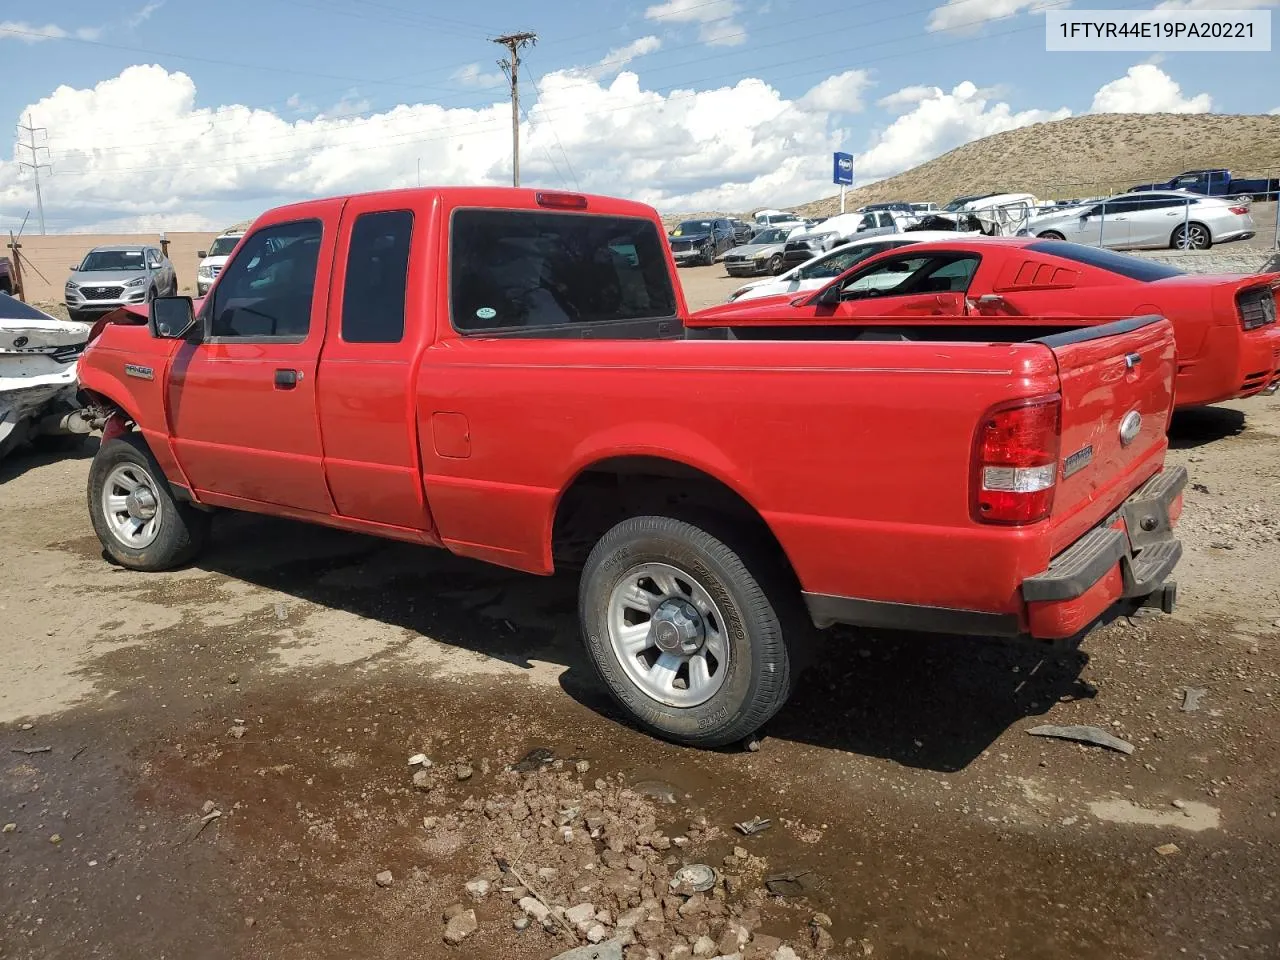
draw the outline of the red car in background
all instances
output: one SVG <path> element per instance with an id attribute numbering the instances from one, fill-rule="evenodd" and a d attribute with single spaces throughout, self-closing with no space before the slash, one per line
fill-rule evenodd
<path id="1" fill-rule="evenodd" d="M 1276 290 L 1280 288 L 1280 273 L 1249 275 L 1190 275 L 1163 263 L 1073 243 L 1033 238 L 981 238 L 926 242 L 892 250 L 863 261 L 817 292 L 800 297 L 778 296 L 716 306 L 694 314 L 690 326 L 732 326 L 743 337 L 768 336 L 768 328 L 795 321 L 809 324 L 874 318 L 878 330 L 861 330 L 858 336 L 910 340 L 912 325 L 1009 321 L 1041 323 L 1052 329 L 1054 318 L 1092 318 L 1101 323 L 1128 316 L 1160 314 L 1174 324 L 1178 361 L 1175 399 L 1179 409 L 1274 392 L 1280 387 L 1280 326 L 1277 322 Z"/>

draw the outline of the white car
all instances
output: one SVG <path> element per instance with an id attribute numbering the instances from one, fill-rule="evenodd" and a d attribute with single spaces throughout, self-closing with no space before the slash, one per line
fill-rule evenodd
<path id="1" fill-rule="evenodd" d="M 232 252 L 244 234 L 243 230 L 227 231 L 216 237 L 208 251 L 198 251 L 197 255 L 202 258 L 197 271 L 197 296 L 202 297 L 206 295 Z"/>
<path id="2" fill-rule="evenodd" d="M 1031 219 L 1023 229 L 1021 235 L 1120 249 L 1164 248 L 1205 249 L 1216 243 L 1254 237 L 1256 229 L 1249 204 L 1218 197 L 1209 197 L 1182 191 L 1144 191 L 1118 195 L 1101 202 L 1061 208 Z"/>
<path id="3" fill-rule="evenodd" d="M 748 283 L 734 291 L 728 298 L 728 302 L 733 302 L 783 294 L 796 294 L 818 289 L 859 262 L 886 250 L 919 242 L 974 237 L 976 233 L 944 231 L 914 231 L 855 239 L 775 277 L 766 277 Z M 885 279 L 891 286 L 899 279 L 889 274 Z"/>

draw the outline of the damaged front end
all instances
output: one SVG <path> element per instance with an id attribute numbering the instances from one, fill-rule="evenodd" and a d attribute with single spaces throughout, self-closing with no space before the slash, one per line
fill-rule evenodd
<path id="1" fill-rule="evenodd" d="M 24 442 L 57 437 L 78 439 L 92 431 L 91 423 L 78 398 L 77 363 L 89 339 L 90 325 L 55 318 L 0 291 L 0 459 Z"/>

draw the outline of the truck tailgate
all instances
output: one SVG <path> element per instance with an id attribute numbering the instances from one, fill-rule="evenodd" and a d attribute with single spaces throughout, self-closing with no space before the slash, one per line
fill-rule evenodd
<path id="1" fill-rule="evenodd" d="M 1148 315 L 1043 338 L 1039 342 L 1050 348 L 1057 359 L 1062 400 L 1061 467 L 1053 511 L 1052 551 L 1060 552 L 1118 508 L 1129 494 L 1160 469 L 1167 446 L 1167 429 L 1173 402 L 1176 355 L 1172 324 L 1167 319 Z"/>

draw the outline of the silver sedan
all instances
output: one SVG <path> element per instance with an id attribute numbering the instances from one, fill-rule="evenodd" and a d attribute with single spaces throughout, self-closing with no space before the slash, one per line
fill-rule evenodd
<path id="1" fill-rule="evenodd" d="M 1070 240 L 1077 243 L 1114 248 L 1152 248 L 1205 249 L 1216 243 L 1251 238 L 1256 234 L 1249 204 L 1221 198 L 1203 196 L 1183 191 L 1143 191 L 1119 195 L 1101 202 L 1060 209 L 1032 218 L 1018 235 Z"/>

